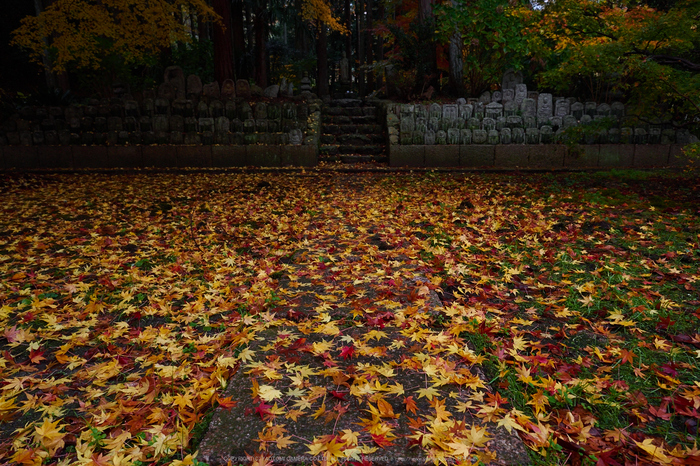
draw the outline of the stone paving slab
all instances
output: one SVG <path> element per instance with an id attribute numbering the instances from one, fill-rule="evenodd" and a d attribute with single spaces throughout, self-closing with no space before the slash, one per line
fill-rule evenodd
<path id="1" fill-rule="evenodd" d="M 357 432 L 359 443 L 338 461 L 369 460 L 375 465 L 413 465 L 433 462 L 430 451 L 420 448 L 421 434 L 410 418 L 431 424 L 436 418 L 435 400 L 441 400 L 463 433 L 473 426 L 486 427 L 491 439 L 485 450 L 493 465 L 517 465 L 530 463 L 526 448 L 515 432 L 510 433 L 492 423 L 486 424 L 467 410 L 460 411 L 459 406 L 466 406 L 491 390 L 480 367 L 470 363 L 464 354 L 447 355 L 436 353 L 425 367 L 416 364 L 414 356 L 425 351 L 424 345 L 412 340 L 411 331 L 391 326 L 365 326 L 334 328 L 332 319 L 326 333 L 309 328 L 279 327 L 265 330 L 246 348 L 254 355 L 232 378 L 223 396 L 239 402 L 232 408 L 217 408 L 207 432 L 199 447 L 201 459 L 212 466 L 249 463 L 254 455 L 262 453 L 272 458 L 275 464 L 302 464 L 323 463 L 325 456 L 310 454 L 309 447 L 313 441 L 334 435 L 337 442 L 344 433 Z M 403 302 L 408 295 L 424 294 L 418 303 L 424 315 L 434 317 L 445 311 L 437 294 L 427 289 L 427 279 L 417 274 L 403 282 L 404 287 L 395 298 Z M 299 291 L 295 309 L 311 310 L 323 303 L 314 291 L 311 281 L 303 277 L 291 284 L 289 280 L 280 280 L 280 295 L 292 290 Z M 388 429 L 392 442 L 380 448 L 364 427 L 373 418 Z M 418 391 L 434 385 L 432 370 L 458 379 L 460 383 L 441 384 L 432 400 Z M 377 304 L 385 301 L 368 285 L 358 290 L 368 301 Z M 352 312 L 352 308 L 339 302 L 330 314 L 337 316 Z M 273 431 L 293 442 L 280 448 L 271 438 Z M 272 389 L 280 391 L 274 398 L 266 401 L 253 396 Z M 416 413 L 407 413 L 405 401 L 409 396 L 416 402 Z M 342 348 L 354 347 L 352 358 L 341 357 Z M 392 248 L 377 241 L 379 250 Z M 384 408 L 383 415 L 376 413 L 380 403 Z M 295 409 L 303 409 L 303 415 L 295 414 Z M 298 270 L 305 266 L 294 265 L 291 269 Z M 278 312 L 288 312 L 284 305 Z M 301 251 L 299 255 L 302 262 L 305 253 Z"/>

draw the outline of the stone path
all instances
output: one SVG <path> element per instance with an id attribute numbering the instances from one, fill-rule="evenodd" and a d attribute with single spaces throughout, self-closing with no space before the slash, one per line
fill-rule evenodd
<path id="1" fill-rule="evenodd" d="M 212 465 L 248 463 L 262 455 L 277 464 L 303 464 L 366 461 L 376 465 L 408 465 L 434 462 L 455 463 L 465 459 L 496 465 L 530 464 L 526 448 L 515 432 L 497 426 L 498 396 L 490 387 L 464 332 L 456 334 L 444 326 L 454 310 L 445 308 L 430 283 L 422 274 L 410 245 L 399 245 L 389 232 L 400 225 L 375 225 L 360 213 L 328 212 L 306 231 L 302 246 L 291 256 L 276 293 L 277 306 L 252 330 L 247 348 L 239 348 L 240 367 L 223 396 L 238 404 L 229 408 L 219 407 L 199 448 L 200 459 Z M 331 187 L 352 196 L 353 191 L 372 187 L 347 185 Z M 496 400 L 493 414 L 484 410 L 485 400 Z"/>

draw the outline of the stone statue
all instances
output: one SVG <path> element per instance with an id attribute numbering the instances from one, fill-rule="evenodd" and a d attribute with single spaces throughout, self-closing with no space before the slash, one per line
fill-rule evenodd
<path id="1" fill-rule="evenodd" d="M 343 52 L 343 57 L 340 61 L 340 82 L 344 84 L 350 83 L 350 79 L 349 62 L 345 52 Z"/>
<path id="2" fill-rule="evenodd" d="M 305 71 L 301 80 L 301 83 L 300 88 L 301 92 L 310 92 L 311 90 L 311 81 L 308 75 L 308 72 Z"/>

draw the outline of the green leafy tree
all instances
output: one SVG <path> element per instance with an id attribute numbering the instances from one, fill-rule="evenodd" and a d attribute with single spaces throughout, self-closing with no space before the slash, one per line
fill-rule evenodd
<path id="1" fill-rule="evenodd" d="M 546 4 L 542 10 L 532 11 L 527 36 L 534 52 L 533 57 L 543 66 L 538 78 L 541 85 L 556 91 L 573 93 L 600 101 L 621 98 L 635 104 L 635 112 L 643 118 L 653 122 L 663 115 L 675 125 L 697 129 L 700 112 L 700 34 L 697 27 L 700 22 L 700 0 L 680 0 L 673 2 L 654 2 L 664 9 L 656 9 L 638 2 L 600 2 L 593 0 L 560 0 Z"/>
<path id="2" fill-rule="evenodd" d="M 437 30 L 442 42 L 446 44 L 455 39 L 456 35 L 460 37 L 460 47 L 464 84 L 468 94 L 477 95 L 499 83 L 504 71 L 509 68 L 521 69 L 528 52 L 528 43 L 522 35 L 523 19 L 529 10 L 517 1 L 491 0 L 455 0 L 435 6 Z"/>

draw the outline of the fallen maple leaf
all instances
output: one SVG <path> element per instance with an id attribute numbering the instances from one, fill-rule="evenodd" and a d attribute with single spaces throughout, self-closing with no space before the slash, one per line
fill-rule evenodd
<path id="1" fill-rule="evenodd" d="M 410 412 L 414 414 L 416 414 L 416 410 L 417 406 L 412 396 L 411 396 L 404 398 L 404 401 L 406 412 Z"/>
<path id="2" fill-rule="evenodd" d="M 498 427 L 505 427 L 509 434 L 515 429 L 522 430 L 526 430 L 522 426 L 515 421 L 516 420 L 511 417 L 509 412 L 502 419 L 498 421 Z"/>
<path id="3" fill-rule="evenodd" d="M 283 396 L 282 392 L 269 385 L 261 385 L 258 389 L 258 396 L 266 401 L 271 401 L 279 398 Z"/>
<path id="4" fill-rule="evenodd" d="M 427 388 L 421 389 L 418 390 L 418 397 L 419 399 L 425 397 L 429 399 L 427 400 L 432 400 L 435 395 L 436 397 L 439 393 L 435 387 L 432 386 Z"/>
<path id="5" fill-rule="evenodd" d="M 334 398 L 335 398 L 342 401 L 347 401 L 345 397 L 347 393 L 340 392 L 333 390 L 329 392 Z"/>
<path id="6" fill-rule="evenodd" d="M 393 444 L 392 440 L 387 438 L 384 434 L 371 434 L 372 439 L 378 447 L 385 448 L 389 446 L 394 445 Z"/>
<path id="7" fill-rule="evenodd" d="M 38 350 L 31 350 L 29 356 L 32 363 L 36 364 L 43 360 L 47 359 L 44 357 L 45 351 L 41 349 L 36 349 Z"/>
<path id="8" fill-rule="evenodd" d="M 634 442 L 637 446 L 648 454 L 653 460 L 661 463 L 662 464 L 672 464 L 675 462 L 673 458 L 666 455 L 664 448 L 653 443 L 655 441 L 649 437 L 641 442 L 635 440 Z"/>
<path id="9" fill-rule="evenodd" d="M 217 397 L 217 401 L 218 405 L 228 410 L 238 405 L 239 401 L 235 401 L 230 398 L 232 397 L 224 397 L 226 398 Z"/>
<path id="10" fill-rule="evenodd" d="M 347 346 L 343 346 L 340 354 L 343 359 L 345 360 L 353 357 L 355 352 L 355 348 L 352 344 Z"/>
<path id="11" fill-rule="evenodd" d="M 262 402 L 255 408 L 255 412 L 260 415 L 263 420 L 266 415 L 270 415 L 270 410 L 272 407 L 272 405 L 264 404 L 266 403 Z"/>
<path id="12" fill-rule="evenodd" d="M 63 439 L 66 434 L 62 430 L 64 425 L 59 425 L 60 420 L 52 421 L 48 418 L 44 418 L 43 423 L 39 426 L 35 427 L 34 437 L 36 441 L 49 451 L 49 455 L 53 455 L 59 448 L 62 448 L 65 444 Z"/>

